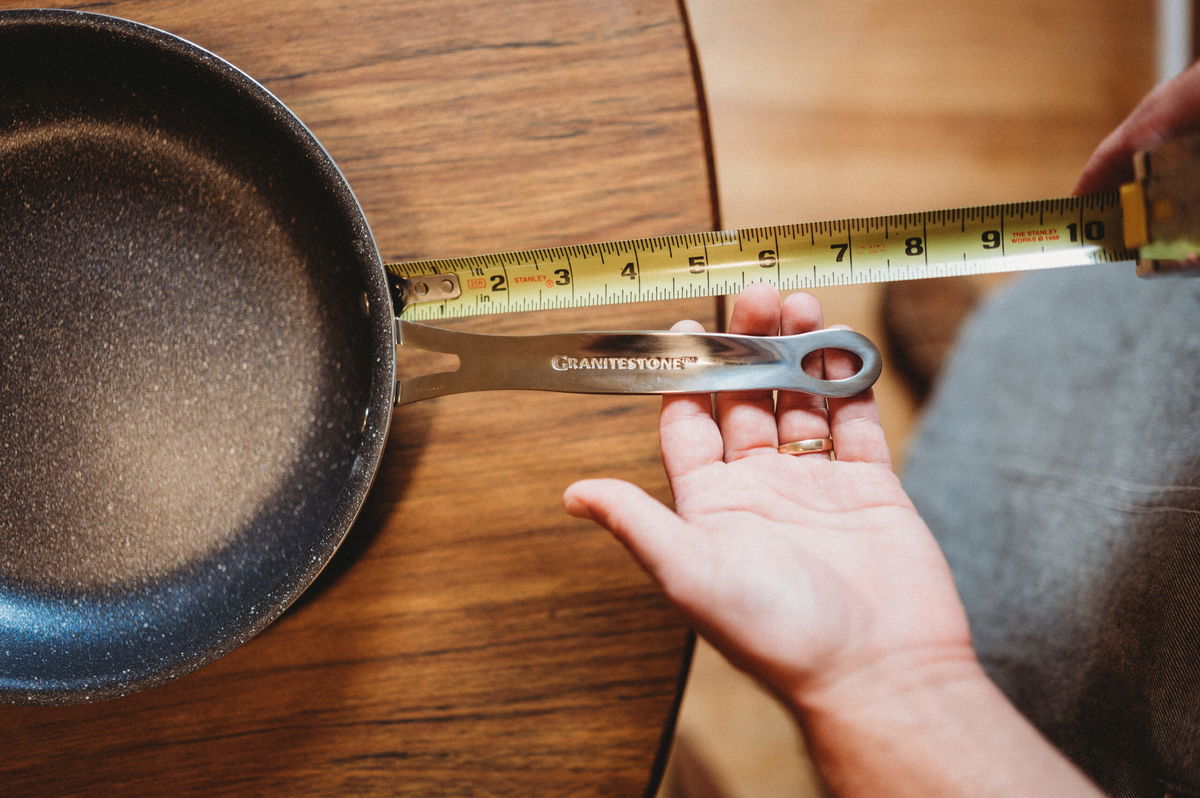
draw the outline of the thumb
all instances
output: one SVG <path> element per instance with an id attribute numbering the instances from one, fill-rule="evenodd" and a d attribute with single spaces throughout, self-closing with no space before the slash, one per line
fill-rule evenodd
<path id="1" fill-rule="evenodd" d="M 591 519 L 607 529 L 629 550 L 642 566 L 661 584 L 664 568 L 679 560 L 686 550 L 689 526 L 674 512 L 633 484 L 615 479 L 591 479 L 577 482 L 567 487 L 563 497 L 565 508 L 572 516 Z"/>

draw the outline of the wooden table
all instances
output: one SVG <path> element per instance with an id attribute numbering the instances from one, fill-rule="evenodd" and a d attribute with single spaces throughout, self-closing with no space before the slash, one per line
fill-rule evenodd
<path id="1" fill-rule="evenodd" d="M 610 475 L 633 480 L 666 499 L 655 435 L 656 399 L 498 393 L 449 397 L 396 411 L 383 470 L 350 539 L 306 598 L 259 637 L 218 662 L 167 686 L 119 700 L 66 708 L 1 708 L 0 794 L 175 794 L 637 795 L 654 788 L 654 772 L 670 733 L 689 647 L 688 634 L 648 581 L 605 532 L 563 514 L 561 489 L 579 477 Z M 708 229 L 715 211 L 687 32 L 679 6 L 669 0 L 502 0 L 377 0 L 340 4 L 307 0 L 66 3 L 164 28 L 216 52 L 258 78 L 308 123 L 342 167 L 366 211 L 385 259 L 415 258 Z M 662 327 L 685 315 L 713 324 L 713 303 L 700 301 L 477 318 L 456 326 L 500 333 Z"/>

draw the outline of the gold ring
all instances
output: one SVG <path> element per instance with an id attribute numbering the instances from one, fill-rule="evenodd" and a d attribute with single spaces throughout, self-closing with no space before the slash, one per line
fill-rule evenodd
<path id="1" fill-rule="evenodd" d="M 818 453 L 831 452 L 831 457 L 834 450 L 833 438 L 825 438 L 807 439 L 781 444 L 778 448 L 779 453 L 794 455 L 801 455 L 813 453 Z"/>

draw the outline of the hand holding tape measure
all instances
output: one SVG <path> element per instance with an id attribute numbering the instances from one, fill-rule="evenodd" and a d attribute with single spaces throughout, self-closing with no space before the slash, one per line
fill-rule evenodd
<path id="1" fill-rule="evenodd" d="M 406 320 L 434 320 L 482 314 L 734 294 L 754 282 L 768 282 L 784 290 L 997 272 L 1019 271 L 1136 260 L 1141 276 L 1196 269 L 1200 245 L 1200 214 L 1195 190 L 1200 181 L 1200 137 L 1165 141 L 1135 158 L 1136 180 L 1115 192 L 996 205 L 609 242 L 387 265 L 395 303 Z"/>

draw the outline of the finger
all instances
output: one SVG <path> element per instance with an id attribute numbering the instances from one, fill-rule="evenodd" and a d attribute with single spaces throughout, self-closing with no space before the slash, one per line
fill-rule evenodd
<path id="1" fill-rule="evenodd" d="M 660 443 L 665 470 L 669 478 L 673 480 L 696 469 L 722 460 L 724 448 L 721 433 L 713 416 L 711 394 L 664 395 L 660 417 Z M 703 327 L 695 321 L 681 321 L 674 325 L 670 330 L 685 332 L 703 332 Z"/>
<path id="2" fill-rule="evenodd" d="M 729 463 L 749 455 L 775 451 L 778 444 L 773 392 L 759 390 L 755 391 L 733 391 L 718 393 L 716 401 L 716 416 L 724 441 L 724 459 Z M 736 334 L 751 335 L 778 335 L 780 323 L 780 309 L 779 292 L 772 286 L 760 283 L 748 286 L 736 299 L 730 320 L 729 331 Z"/>
<path id="3" fill-rule="evenodd" d="M 1132 159 L 1135 152 L 1152 147 L 1164 138 L 1185 133 L 1200 128 L 1200 62 L 1156 88 L 1142 100 L 1134 110 L 1097 148 L 1085 166 L 1074 191 L 1079 194 L 1115 188 L 1133 177 Z"/>
<path id="4" fill-rule="evenodd" d="M 691 535 L 686 523 L 675 513 L 635 485 L 617 479 L 591 479 L 577 482 L 567 488 L 563 496 L 564 505 L 568 513 L 578 518 L 589 518 L 609 530 L 632 554 L 639 563 L 660 585 L 669 583 L 674 572 L 671 568 L 688 559 L 687 552 Z"/>
<path id="5" fill-rule="evenodd" d="M 853 397 L 839 399 L 829 398 L 830 437 L 834 440 L 836 456 L 839 461 L 850 461 L 874 463 L 890 467 L 891 461 L 873 392 L 869 389 Z M 831 380 L 844 379 L 852 376 L 862 367 L 857 359 L 847 351 L 830 349 L 826 352 L 825 359 L 826 378 Z M 834 325 L 840 329 L 849 329 L 842 325 Z"/>
<path id="6" fill-rule="evenodd" d="M 802 392 L 779 391 L 776 411 L 779 441 L 782 443 L 829 436 L 829 421 L 826 403 L 823 397 Z M 819 301 L 809 293 L 795 293 L 785 299 L 782 310 L 781 331 L 784 335 L 800 334 L 819 329 L 823 326 L 823 315 Z M 806 374 L 823 380 L 825 374 L 823 356 L 820 351 L 805 359 L 804 367 Z"/>

